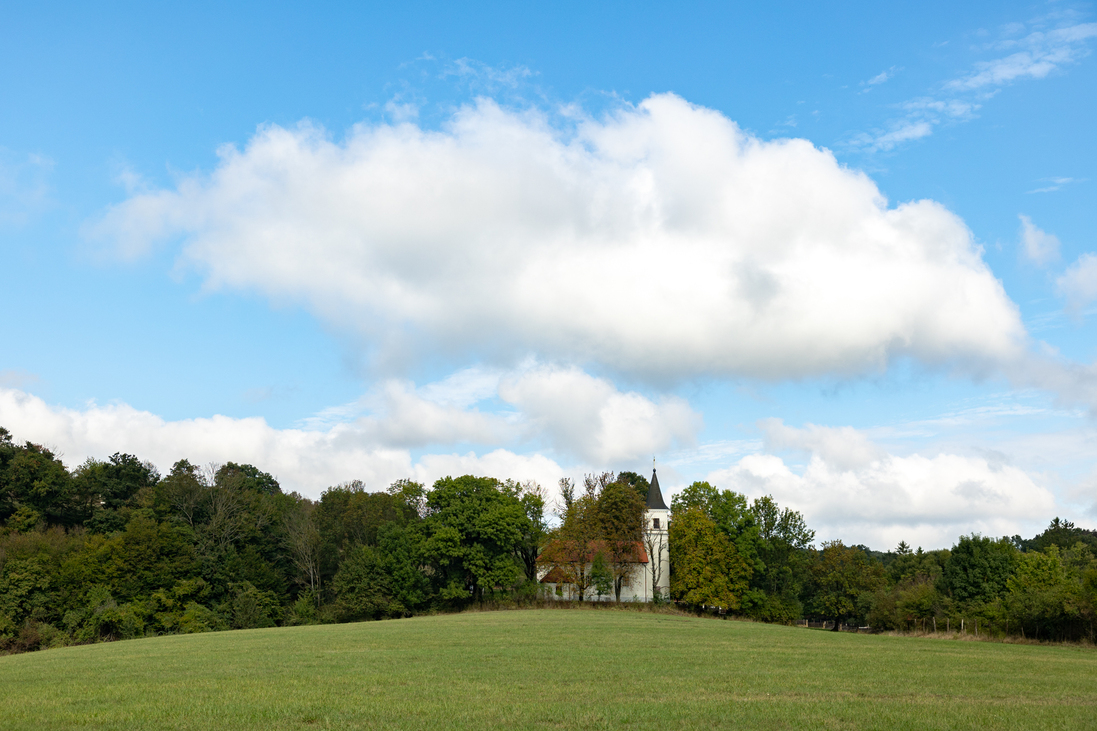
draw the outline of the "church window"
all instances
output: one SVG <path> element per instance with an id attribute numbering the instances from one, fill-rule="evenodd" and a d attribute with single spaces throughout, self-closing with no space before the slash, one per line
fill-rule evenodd
<path id="1" fill-rule="evenodd" d="M 659 529 L 660 527 L 660 520 L 657 518 L 653 518 L 653 525 L 654 529 Z"/>

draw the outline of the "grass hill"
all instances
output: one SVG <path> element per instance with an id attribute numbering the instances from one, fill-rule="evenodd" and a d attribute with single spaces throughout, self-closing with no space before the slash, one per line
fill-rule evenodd
<path id="1" fill-rule="evenodd" d="M 1088 648 L 1020 645 L 831 633 L 796 628 L 651 613 L 605 610 L 528 610 L 436 616 L 391 621 L 173 636 L 59 649 L 0 658 L 0 725 L 5 729 L 317 729 L 467 728 L 666 729 L 719 727 L 753 729 L 981 729 L 1094 728 L 1097 724 L 1097 653 Z"/>

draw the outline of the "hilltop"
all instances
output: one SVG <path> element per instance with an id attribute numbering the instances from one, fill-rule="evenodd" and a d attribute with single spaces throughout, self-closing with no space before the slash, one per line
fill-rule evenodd
<path id="1" fill-rule="evenodd" d="M 1079 647 L 1014 645 L 833 633 L 755 623 L 627 611 L 524 610 L 432 616 L 376 622 L 180 635 L 66 648 L 0 658 L 0 714 L 7 729 L 132 728 L 222 729 L 375 728 L 747 728 L 974 728 L 993 729 L 1090 728 L 1097 708 L 1091 682 L 1097 675 L 1097 652 Z"/>

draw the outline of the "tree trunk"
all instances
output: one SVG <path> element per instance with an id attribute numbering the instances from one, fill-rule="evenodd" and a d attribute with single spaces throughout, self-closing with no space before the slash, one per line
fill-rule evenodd
<path id="1" fill-rule="evenodd" d="M 831 631 L 836 632 L 840 631 L 841 622 L 841 618 L 840 617 L 835 619 L 834 624 L 834 625 Z"/>

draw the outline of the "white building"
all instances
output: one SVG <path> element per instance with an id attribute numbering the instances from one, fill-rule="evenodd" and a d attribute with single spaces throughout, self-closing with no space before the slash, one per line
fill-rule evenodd
<path id="1" fill-rule="evenodd" d="M 646 501 L 641 545 L 637 551 L 637 560 L 622 587 L 621 601 L 653 601 L 656 589 L 663 598 L 669 596 L 670 576 L 668 531 L 670 518 L 670 511 L 663 499 L 656 472 L 654 469 Z M 540 580 L 547 596 L 565 600 L 578 598 L 575 587 L 567 582 L 562 569 L 554 568 L 543 572 Z M 588 590 L 586 599 L 594 601 L 600 600 L 592 591 Z M 614 601 L 612 592 L 607 596 L 602 596 L 601 601 Z"/>

